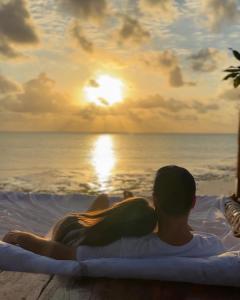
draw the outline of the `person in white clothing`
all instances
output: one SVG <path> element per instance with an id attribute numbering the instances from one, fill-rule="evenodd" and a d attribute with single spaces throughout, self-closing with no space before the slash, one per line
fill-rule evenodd
<path id="1" fill-rule="evenodd" d="M 53 235 L 51 240 L 26 232 L 12 231 L 6 234 L 3 240 L 8 243 L 17 245 L 23 248 L 42 255 L 52 257 L 56 259 L 83 260 L 97 258 L 136 258 L 169 256 L 202 257 L 216 255 L 224 252 L 225 250 L 219 238 L 211 234 L 193 231 L 188 224 L 189 213 L 196 203 L 196 184 L 192 175 L 184 168 L 176 166 L 166 166 L 159 169 L 156 175 L 153 187 L 153 198 L 154 209 L 150 206 L 147 200 L 143 198 L 131 197 L 108 208 L 108 199 L 106 195 L 99 196 L 90 211 L 83 213 L 74 213 L 59 221 L 53 228 Z"/>

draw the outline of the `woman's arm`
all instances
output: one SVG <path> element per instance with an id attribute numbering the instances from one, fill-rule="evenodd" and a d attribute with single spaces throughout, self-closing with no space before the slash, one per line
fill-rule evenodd
<path id="1" fill-rule="evenodd" d="M 3 239 L 4 242 L 18 246 L 35 253 L 41 255 L 53 258 L 59 260 L 76 260 L 76 248 L 72 247 L 66 246 L 60 243 L 54 241 L 48 240 L 44 238 L 27 232 L 15 231 L 11 231 L 5 235 Z"/>

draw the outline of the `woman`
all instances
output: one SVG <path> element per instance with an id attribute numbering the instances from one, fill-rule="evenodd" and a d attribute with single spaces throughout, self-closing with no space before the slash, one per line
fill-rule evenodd
<path id="1" fill-rule="evenodd" d="M 48 239 L 26 232 L 12 231 L 5 235 L 2 241 L 12 244 L 17 245 L 25 249 L 41 255 L 63 260 L 77 260 L 76 255 L 77 247 L 81 245 L 94 246 L 104 246 L 109 244 L 124 237 L 139 237 L 152 233 L 156 226 L 156 218 L 155 211 L 144 198 L 134 198 L 130 192 L 124 192 L 124 200 L 109 208 L 109 200 L 107 195 L 101 195 L 96 199 L 91 207 L 87 212 L 81 213 L 73 213 L 65 217 L 56 224 L 52 230 L 52 238 Z"/>

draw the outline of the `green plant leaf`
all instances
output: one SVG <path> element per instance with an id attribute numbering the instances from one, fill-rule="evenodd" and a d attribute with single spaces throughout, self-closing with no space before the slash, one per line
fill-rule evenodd
<path id="1" fill-rule="evenodd" d="M 240 60 L 240 53 L 237 51 L 231 48 L 230 49 L 232 52 L 234 56 L 237 60 Z"/>
<path id="2" fill-rule="evenodd" d="M 237 88 L 240 84 L 240 76 L 237 76 L 234 80 L 233 82 L 234 86 L 234 88 Z"/>
<path id="3" fill-rule="evenodd" d="M 234 78 L 239 74 L 237 73 L 232 73 L 230 74 L 229 74 L 222 79 L 224 80 L 228 80 L 230 78 Z"/>
<path id="4" fill-rule="evenodd" d="M 225 69 L 224 72 L 240 72 L 240 69 L 236 68 L 227 68 L 229 69 Z"/>

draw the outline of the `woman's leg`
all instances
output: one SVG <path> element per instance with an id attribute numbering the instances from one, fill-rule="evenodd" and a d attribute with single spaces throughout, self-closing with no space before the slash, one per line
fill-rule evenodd
<path id="1" fill-rule="evenodd" d="M 98 196 L 91 205 L 89 209 L 86 211 L 93 211 L 105 209 L 109 208 L 110 206 L 109 198 L 107 194 L 102 194 Z M 123 191 L 123 200 L 134 197 L 133 193 L 130 191 L 127 190 Z"/>
<path id="2" fill-rule="evenodd" d="M 102 194 L 98 196 L 91 205 L 89 209 L 86 211 L 90 211 L 88 212 L 94 211 L 106 209 L 110 207 L 110 205 L 109 198 L 107 194 Z M 134 197 L 133 193 L 129 191 L 125 190 L 123 193 L 123 200 L 125 200 L 129 198 Z"/>

